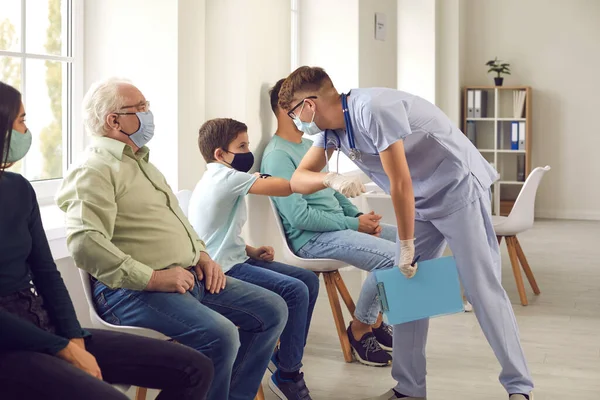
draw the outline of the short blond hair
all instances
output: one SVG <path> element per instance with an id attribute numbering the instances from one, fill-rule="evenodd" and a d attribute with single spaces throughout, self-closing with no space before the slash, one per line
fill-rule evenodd
<path id="1" fill-rule="evenodd" d="M 297 69 L 288 76 L 283 83 L 279 92 L 279 106 L 286 111 L 292 108 L 295 97 L 302 93 L 317 92 L 326 84 L 333 84 L 329 76 L 323 68 L 317 67 L 302 66 Z"/>

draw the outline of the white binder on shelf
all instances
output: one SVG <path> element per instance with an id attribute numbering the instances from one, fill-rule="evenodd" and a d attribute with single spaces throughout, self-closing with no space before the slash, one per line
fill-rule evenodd
<path id="1" fill-rule="evenodd" d="M 526 98 L 526 91 L 524 90 L 514 90 L 513 93 L 513 117 L 516 118 L 522 118 L 524 110 Z"/>
<path id="2" fill-rule="evenodd" d="M 474 96 L 474 101 L 475 105 L 474 112 L 474 116 L 477 118 L 482 118 L 486 117 L 487 111 L 487 92 L 480 90 L 476 90 Z"/>
<path id="3" fill-rule="evenodd" d="M 513 121 L 511 125 L 511 150 L 518 150 L 519 132 L 519 122 Z"/>
<path id="4" fill-rule="evenodd" d="M 524 122 L 519 122 L 518 135 L 518 150 L 525 150 L 526 148 L 526 123 Z"/>
<path id="5" fill-rule="evenodd" d="M 473 118 L 474 116 L 474 91 L 472 90 L 467 90 L 467 118 Z"/>

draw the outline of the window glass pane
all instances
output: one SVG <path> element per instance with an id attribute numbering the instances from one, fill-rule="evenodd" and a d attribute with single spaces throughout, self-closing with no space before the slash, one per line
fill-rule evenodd
<path id="1" fill-rule="evenodd" d="M 16 88 L 17 90 L 21 91 L 21 59 L 13 57 L 0 56 L 0 81 L 1 81 Z"/>
<path id="2" fill-rule="evenodd" d="M 20 52 L 21 50 L 21 0 L 0 0 L 0 50 Z"/>
<path id="3" fill-rule="evenodd" d="M 67 0 L 26 0 L 26 53 L 58 55 L 66 56 L 66 50 L 67 14 L 66 10 Z"/>
<path id="4" fill-rule="evenodd" d="M 23 163 L 23 174 L 30 180 L 61 178 L 63 171 L 63 111 L 66 112 L 66 81 L 63 77 L 66 66 L 63 62 L 28 59 L 26 63 L 26 86 L 25 107 L 27 115 L 27 125 L 32 133 L 33 140 L 31 149 Z"/>

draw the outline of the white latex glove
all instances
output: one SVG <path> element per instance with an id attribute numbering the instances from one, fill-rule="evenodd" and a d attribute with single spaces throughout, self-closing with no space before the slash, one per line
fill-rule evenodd
<path id="1" fill-rule="evenodd" d="M 398 265 L 402 273 L 408 278 L 412 278 L 415 274 L 417 270 L 418 266 L 415 262 L 414 266 L 410 265 L 413 261 L 415 256 L 415 252 L 414 239 L 410 239 L 408 240 L 399 240 L 398 243 L 399 248 L 398 249 L 400 256 L 398 261 Z"/>
<path id="2" fill-rule="evenodd" d="M 327 187 L 331 188 L 347 197 L 356 197 L 365 192 L 365 188 L 363 184 L 358 176 L 353 177 L 349 176 L 345 176 L 334 172 L 330 172 L 324 177 L 323 184 Z"/>

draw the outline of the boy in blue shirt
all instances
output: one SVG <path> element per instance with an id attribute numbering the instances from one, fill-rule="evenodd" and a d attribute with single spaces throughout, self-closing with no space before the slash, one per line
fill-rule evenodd
<path id="1" fill-rule="evenodd" d="M 242 228 L 248 218 L 244 196 L 249 193 L 272 196 L 287 196 L 292 193 L 289 182 L 284 179 L 248 173 L 255 160 L 249 149 L 249 142 L 246 125 L 232 119 L 219 118 L 208 121 L 200 128 L 198 142 L 200 151 L 207 164 L 207 170 L 194 189 L 189 206 L 189 220 L 200 237 L 205 241 L 207 249 L 215 261 L 221 265 L 227 275 L 263 287 L 280 295 L 287 302 L 289 314 L 288 321 L 280 338 L 280 347 L 273 357 L 274 371 L 268 386 L 280 399 L 311 400 L 301 369 L 301 362 L 311 319 L 319 288 L 319 277 L 311 271 L 273 261 L 275 252 L 271 246 L 254 247 L 246 245 L 241 235 Z M 245 379 L 236 376 L 231 379 Z"/>

